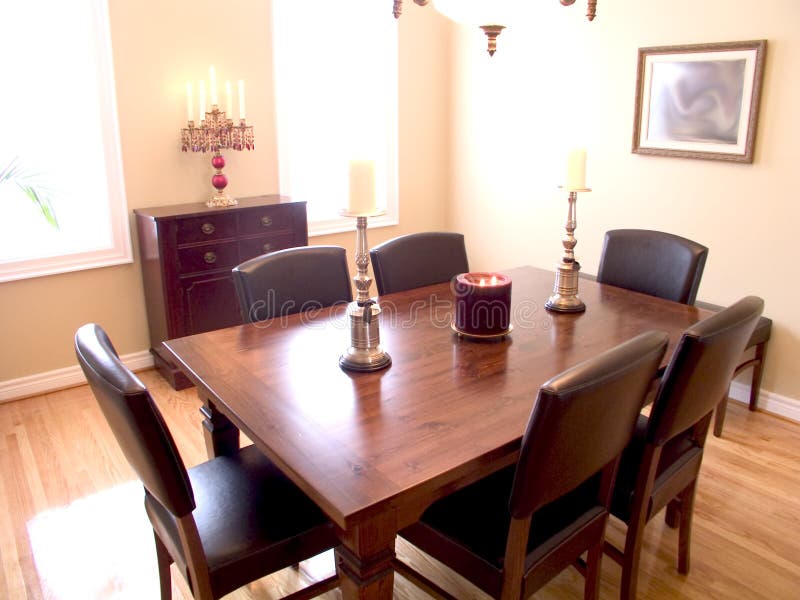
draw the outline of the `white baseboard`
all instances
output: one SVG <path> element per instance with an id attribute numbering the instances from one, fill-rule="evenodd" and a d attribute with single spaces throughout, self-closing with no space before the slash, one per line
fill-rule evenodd
<path id="1" fill-rule="evenodd" d="M 759 395 L 758 404 L 758 408 L 766 412 L 781 416 L 796 422 L 800 422 L 800 401 L 765 390 L 762 388 Z M 731 385 L 729 398 L 749 405 L 750 385 L 735 381 Z"/>
<path id="2" fill-rule="evenodd" d="M 79 366 L 74 366 L 11 380 L 0 382 L 0 403 L 19 399 L 31 396 L 55 391 L 83 384 L 86 380 Z M 142 351 L 120 357 L 125 365 L 133 371 L 154 367 L 153 358 L 149 351 Z"/>

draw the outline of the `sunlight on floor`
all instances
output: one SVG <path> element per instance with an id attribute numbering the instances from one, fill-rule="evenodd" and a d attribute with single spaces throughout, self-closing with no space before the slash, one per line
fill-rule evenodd
<path id="1" fill-rule="evenodd" d="M 131 599 L 155 598 L 159 596 L 152 531 L 144 509 L 144 492 L 140 481 L 133 481 L 78 500 L 67 506 L 47 510 L 37 515 L 27 523 L 31 547 L 45 598 L 52 600 Z"/>

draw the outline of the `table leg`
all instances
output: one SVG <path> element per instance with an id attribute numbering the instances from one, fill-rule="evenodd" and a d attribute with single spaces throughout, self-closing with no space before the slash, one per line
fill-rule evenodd
<path id="1" fill-rule="evenodd" d="M 203 399 L 203 406 L 199 409 L 203 417 L 204 436 L 209 459 L 218 456 L 235 454 L 239 448 L 239 431 L 224 414 L 219 411 L 209 399 Z"/>
<path id="2" fill-rule="evenodd" d="M 358 525 L 341 534 L 343 545 L 336 550 L 337 567 L 340 577 L 340 589 L 344 600 L 364 600 L 391 599 L 393 595 L 394 572 L 392 562 L 395 556 L 394 546 L 396 533 L 396 522 L 393 513 L 379 515 L 367 522 Z"/>

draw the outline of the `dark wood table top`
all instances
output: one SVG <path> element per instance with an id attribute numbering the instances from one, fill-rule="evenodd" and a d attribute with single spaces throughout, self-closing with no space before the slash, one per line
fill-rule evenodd
<path id="1" fill-rule="evenodd" d="M 168 341 L 165 346 L 201 392 L 315 500 L 339 527 L 345 529 L 381 511 L 393 512 L 396 529 L 413 522 L 431 501 L 515 460 L 522 435 L 540 384 L 563 370 L 644 331 L 655 329 L 670 333 L 670 352 L 684 329 L 711 312 L 586 280 L 580 281 L 580 295 L 588 307 L 584 314 L 551 313 L 542 308 L 553 287 L 554 273 L 530 266 L 501 271 L 512 277 L 512 334 L 501 341 L 481 342 L 462 339 L 450 330 L 454 303 L 447 283 L 381 297 L 381 337 L 383 346 L 392 358 L 392 366 L 376 373 L 349 373 L 339 369 L 338 358 L 350 343 L 343 308 L 287 317 L 258 325 L 244 325 Z"/>

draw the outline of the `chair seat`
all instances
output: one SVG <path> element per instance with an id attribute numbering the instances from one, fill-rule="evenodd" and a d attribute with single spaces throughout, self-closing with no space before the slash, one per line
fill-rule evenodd
<path id="1" fill-rule="evenodd" d="M 640 464 L 645 445 L 645 438 L 648 422 L 648 417 L 640 415 L 631 441 L 622 456 L 615 484 L 611 507 L 611 514 L 625 521 L 630 518 L 630 512 Z M 697 460 L 699 467 L 702 450 L 695 445 L 688 434 L 677 436 L 664 445 L 660 458 L 653 487 L 655 497 L 650 510 L 660 510 L 664 503 L 673 497 L 676 493 L 669 493 L 673 486 L 669 485 L 671 477 L 677 472 L 681 471 L 691 460 Z M 656 492 L 661 489 L 665 489 L 663 493 Z M 679 489 L 686 486 L 678 485 Z M 659 500 L 663 496 L 665 500 Z"/>
<path id="2" fill-rule="evenodd" d="M 503 566 L 505 547 L 510 523 L 509 500 L 515 469 L 513 465 L 434 503 L 424 514 L 419 522 L 399 533 L 424 551 L 430 544 L 450 546 L 450 551 L 461 554 L 460 547 L 465 558 L 470 554 L 480 557 L 484 564 L 472 558 L 473 564 L 467 572 L 484 571 L 483 579 L 491 569 L 500 570 Z M 594 478 L 567 495 L 535 512 L 531 522 L 526 568 L 536 562 L 586 524 L 604 513 L 603 507 L 597 504 L 598 479 Z"/>
<path id="3" fill-rule="evenodd" d="M 767 342 L 771 336 L 772 320 L 763 316 L 759 318 L 759 319 L 747 345 L 748 348 Z"/>
<path id="4" fill-rule="evenodd" d="M 215 594 L 219 597 L 259 577 L 264 573 L 279 570 L 335 546 L 337 542 L 332 526 L 320 509 L 312 502 L 273 464 L 254 445 L 242 449 L 237 455 L 218 457 L 188 470 L 197 506 L 193 513 L 206 556 Z M 163 540 L 174 556 L 183 558 L 181 568 L 185 568 L 186 561 L 178 536 L 178 528 L 172 515 L 150 496 L 146 495 L 146 509 L 164 528 Z M 304 556 L 298 556 L 296 539 L 302 533 Z"/>

